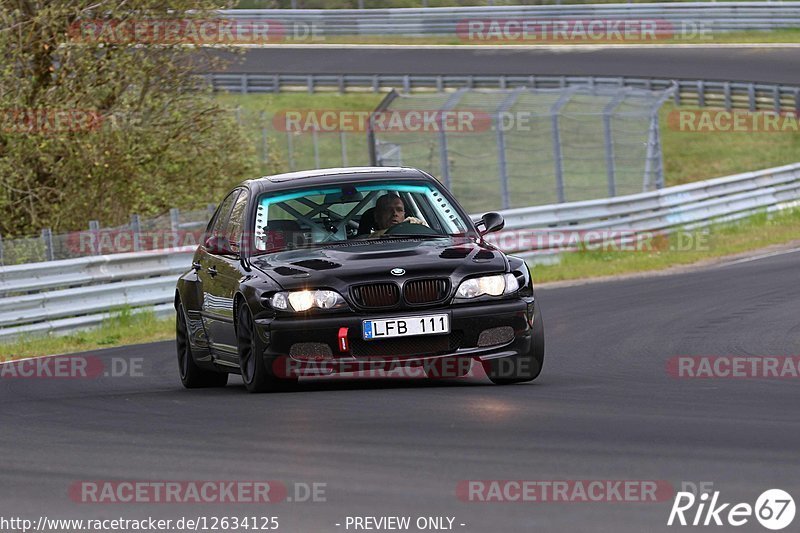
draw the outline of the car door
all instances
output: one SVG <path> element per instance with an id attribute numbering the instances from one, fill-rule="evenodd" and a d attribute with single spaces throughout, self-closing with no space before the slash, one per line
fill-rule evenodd
<path id="1" fill-rule="evenodd" d="M 242 190 L 236 189 L 229 194 L 220 205 L 205 241 L 200 248 L 198 277 L 201 283 L 202 297 L 201 315 L 211 350 L 219 357 L 220 352 L 231 351 L 225 349 L 225 344 L 220 337 L 220 322 L 224 322 L 229 318 L 232 305 L 232 296 L 225 297 L 231 290 L 224 287 L 226 280 L 218 274 L 227 270 L 223 265 L 227 264 L 222 255 L 217 253 L 209 247 L 209 242 L 216 237 L 226 237 L 232 210 Z"/>
<path id="2" fill-rule="evenodd" d="M 216 303 L 213 321 L 213 333 L 214 341 L 220 356 L 227 355 L 232 362 L 238 363 L 237 343 L 234 326 L 234 298 L 244 273 L 242 268 L 239 254 L 241 250 L 245 220 L 249 195 L 247 189 L 242 189 L 233 206 L 225 232 L 228 243 L 233 253 L 214 255 L 216 272 L 215 281 L 211 286 L 213 290 L 213 298 Z"/>

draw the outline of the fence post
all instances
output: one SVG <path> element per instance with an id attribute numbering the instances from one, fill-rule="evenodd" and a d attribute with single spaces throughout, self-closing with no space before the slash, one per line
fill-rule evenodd
<path id="1" fill-rule="evenodd" d="M 52 232 L 50 228 L 44 228 L 41 232 L 41 237 L 44 245 L 45 253 L 45 261 L 54 261 L 54 254 L 52 236 Z"/>
<path id="2" fill-rule="evenodd" d="M 505 134 L 503 124 L 503 114 L 507 112 L 513 105 L 521 92 L 525 90 L 523 86 L 512 91 L 501 103 L 497 108 L 495 119 L 496 139 L 498 155 L 499 174 L 501 197 L 501 204 L 503 209 L 508 209 L 510 206 L 510 196 L 509 192 L 505 138 Z"/>
<path id="3" fill-rule="evenodd" d="M 288 162 L 290 171 L 294 171 L 295 169 L 294 151 L 293 140 L 293 136 L 291 131 L 287 131 L 287 148 Z"/>
<path id="4" fill-rule="evenodd" d="M 132 214 L 130 218 L 130 223 L 132 235 L 133 245 L 133 251 L 140 251 L 141 249 L 140 235 L 141 227 L 140 222 L 140 218 L 138 214 Z"/>
<path id="5" fill-rule="evenodd" d="M 313 150 L 314 154 L 315 168 L 317 169 L 321 168 L 320 162 L 319 147 L 319 142 L 318 131 L 315 126 L 312 130 Z"/>
<path id="6" fill-rule="evenodd" d="M 92 248 L 91 253 L 93 255 L 98 255 L 101 253 L 100 238 L 99 234 L 100 228 L 99 221 L 95 220 L 91 220 L 89 223 L 89 230 L 92 236 L 91 243 Z"/>
<path id="7" fill-rule="evenodd" d="M 265 111 L 262 110 L 259 115 L 259 119 L 261 128 L 261 150 L 262 162 L 265 166 L 268 162 L 268 134 L 266 126 L 265 115 Z"/>
<path id="8" fill-rule="evenodd" d="M 346 135 L 344 131 L 340 131 L 339 133 L 341 149 L 342 164 L 343 168 L 348 166 L 347 148 L 346 139 Z"/>
<path id="9" fill-rule="evenodd" d="M 614 147 L 612 131 L 611 116 L 616 108 L 625 98 L 630 90 L 626 90 L 617 94 L 603 109 L 603 117 L 604 137 L 605 153 L 608 187 L 608 196 L 612 197 L 616 196 L 616 175 Z"/>
<path id="10" fill-rule="evenodd" d="M 445 112 L 450 111 L 458 102 L 467 90 L 466 88 L 462 88 L 453 93 L 439 110 L 439 150 L 441 177 L 446 188 L 449 190 L 451 185 L 450 175 L 449 158 L 446 133 L 444 125 L 444 120 Z"/>
<path id="11" fill-rule="evenodd" d="M 563 174 L 563 157 L 560 132 L 559 127 L 559 115 L 561 110 L 578 88 L 578 85 L 565 90 L 565 91 L 553 105 L 550 110 L 551 120 L 551 130 L 553 142 L 553 149 L 554 165 L 558 202 L 562 203 L 566 201 Z M 561 81 L 565 81 L 562 76 Z"/>
<path id="12" fill-rule="evenodd" d="M 170 222 L 171 232 L 175 232 L 179 231 L 180 227 L 180 210 L 177 208 L 171 208 L 169 212 L 170 216 Z"/>

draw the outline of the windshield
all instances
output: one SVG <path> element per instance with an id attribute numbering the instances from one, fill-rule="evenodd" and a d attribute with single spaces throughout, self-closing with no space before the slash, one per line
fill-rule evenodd
<path id="1" fill-rule="evenodd" d="M 280 251 L 308 247 L 331 245 L 357 240 L 420 237 L 432 238 L 465 234 L 471 227 L 436 186 L 426 183 L 390 182 L 380 181 L 321 188 L 301 188 L 265 194 L 258 199 L 255 217 L 255 253 Z"/>

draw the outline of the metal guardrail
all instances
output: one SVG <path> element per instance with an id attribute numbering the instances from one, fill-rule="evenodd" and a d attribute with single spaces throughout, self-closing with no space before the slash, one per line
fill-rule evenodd
<path id="1" fill-rule="evenodd" d="M 207 83 L 215 90 L 242 93 L 313 92 L 332 91 L 344 92 L 369 90 L 373 92 L 388 92 L 394 89 L 404 93 L 420 91 L 443 91 L 467 88 L 507 88 L 526 87 L 531 89 L 562 88 L 578 85 L 643 88 L 649 90 L 666 90 L 676 83 L 678 87 L 673 99 L 677 105 L 745 109 L 752 111 L 800 111 L 800 87 L 759 83 L 697 80 L 680 80 L 622 77 L 557 76 L 531 75 L 441 75 L 437 76 L 415 75 L 319 75 L 227 73 L 202 74 Z"/>
<path id="2" fill-rule="evenodd" d="M 0 268 L 0 339 L 12 339 L 22 335 L 53 332 L 60 333 L 99 325 L 112 314 L 113 309 L 125 306 L 133 308 L 151 308 L 160 316 L 167 316 L 173 312 L 171 304 L 178 276 L 187 270 L 195 247 L 158 251 L 115 254 L 13 266 Z"/>
<path id="3" fill-rule="evenodd" d="M 567 232 L 583 232 L 593 230 L 623 230 L 633 232 L 667 232 L 679 227 L 690 229 L 704 226 L 714 221 L 736 220 L 761 211 L 769 212 L 800 205 L 800 163 L 791 165 L 671 187 L 651 192 L 613 198 L 500 211 L 506 221 L 504 231 L 500 236 L 490 235 L 489 239 L 508 252 L 514 252 L 523 257 L 550 255 L 564 251 L 568 246 L 563 246 L 555 239 L 541 238 L 543 246 L 531 249 L 520 249 L 516 244 L 534 242 L 529 238 L 516 232 L 534 229 L 538 235 L 549 233 L 562 235 Z"/>
<path id="4" fill-rule="evenodd" d="M 221 16 L 236 20 L 270 20 L 289 26 L 311 27 L 319 35 L 394 35 L 413 36 L 436 35 L 457 35 L 462 24 L 469 20 L 507 20 L 511 19 L 544 20 L 645 20 L 669 22 L 677 25 L 690 22 L 716 32 L 744 30 L 766 30 L 800 27 L 800 2 L 713 2 L 683 2 L 679 3 L 588 4 L 580 5 L 459 7 L 423 8 L 358 9 L 306 9 L 296 10 L 274 9 L 241 9 L 220 11 Z"/>
<path id="5" fill-rule="evenodd" d="M 149 307 L 162 317 L 173 313 L 171 304 L 178 275 L 189 268 L 193 250 L 184 248 L 180 250 L 118 254 L 0 268 L 0 339 L 9 340 L 21 335 L 52 332 L 58 333 L 98 325 L 110 314 L 110 309 L 124 305 Z M 514 233 L 533 230 L 553 232 L 595 230 L 669 231 L 678 227 L 692 228 L 706 225 L 714 221 L 740 218 L 762 211 L 771 211 L 800 205 L 800 163 L 662 189 L 657 191 L 613 198 L 501 211 L 506 221 L 505 235 L 510 235 L 515 243 Z M 561 247 L 519 250 L 506 245 L 507 239 L 491 234 L 502 248 L 526 257 L 557 254 L 565 250 Z"/>

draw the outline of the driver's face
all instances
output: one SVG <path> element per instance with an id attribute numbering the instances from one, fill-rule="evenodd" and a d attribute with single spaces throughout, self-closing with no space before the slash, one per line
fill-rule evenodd
<path id="1" fill-rule="evenodd" d="M 405 214 L 403 202 L 400 198 L 395 198 L 390 201 L 386 208 L 379 213 L 379 218 L 378 222 L 383 230 L 395 225 L 401 223 L 405 218 Z"/>

